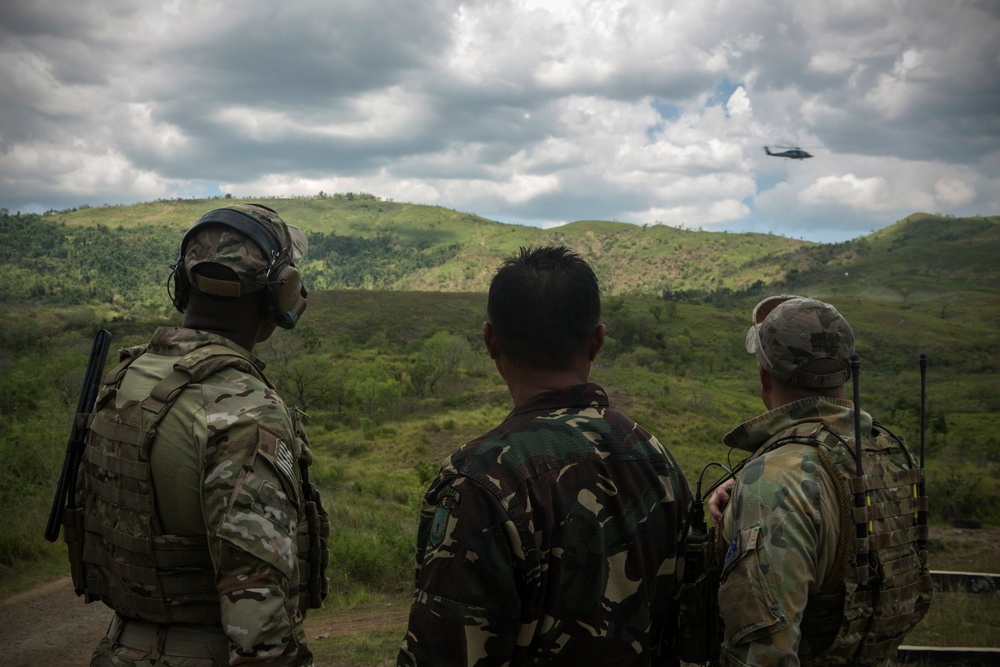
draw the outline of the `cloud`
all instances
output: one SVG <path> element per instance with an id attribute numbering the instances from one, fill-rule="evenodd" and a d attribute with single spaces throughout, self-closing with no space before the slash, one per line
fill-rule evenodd
<path id="1" fill-rule="evenodd" d="M 974 187 L 956 178 L 944 177 L 937 181 L 934 186 L 935 199 L 941 204 L 947 207 L 959 206 L 970 203 L 976 197 L 976 191 Z"/>
<path id="2" fill-rule="evenodd" d="M 15 0 L 0 7 L 0 207 L 29 210 L 207 195 L 309 195 L 319 192 L 364 191 L 399 200 L 448 206 L 507 221 L 546 224 L 589 218 L 785 233 L 821 240 L 845 239 L 922 209 L 959 214 L 997 213 L 1000 169 L 1000 64 L 995 45 L 1000 13 L 990 2 L 913 0 L 906 7 L 844 0 L 807 6 L 789 0 L 730 4 L 644 0 L 552 0 L 328 2 L 277 3 L 248 0 L 238 8 L 221 0 L 83 0 L 73 3 Z M 816 157 L 793 163 L 763 155 L 762 145 L 801 145 Z"/>

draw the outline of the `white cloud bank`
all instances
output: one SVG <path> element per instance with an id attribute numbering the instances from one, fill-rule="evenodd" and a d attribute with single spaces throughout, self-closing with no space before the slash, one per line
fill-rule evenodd
<path id="1" fill-rule="evenodd" d="M 361 190 L 397 200 L 448 206 L 505 221 L 549 226 L 583 218 L 781 233 L 816 240 L 842 240 L 879 228 L 918 210 L 968 215 L 1000 213 L 1000 5 L 972 0 L 943 3 L 921 0 L 899 5 L 841 0 L 827 3 L 604 0 L 588 3 L 547 0 L 334 2 L 203 1 L 14 0 L 0 7 L 0 207 L 24 211 L 205 195 L 303 195 Z M 816 157 L 801 162 L 765 156 L 762 147 L 778 144 L 802 146 Z"/>

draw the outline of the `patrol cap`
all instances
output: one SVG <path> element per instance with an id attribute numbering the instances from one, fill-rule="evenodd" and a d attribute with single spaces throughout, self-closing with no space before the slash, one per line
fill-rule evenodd
<path id="1" fill-rule="evenodd" d="M 205 215 L 188 231 L 183 244 L 183 262 L 188 280 L 201 291 L 222 296 L 234 297 L 260 290 L 266 285 L 265 271 L 276 258 L 292 265 L 304 256 L 308 248 L 308 242 L 302 231 L 286 223 L 274 210 L 259 204 L 238 204 L 214 210 Z M 207 263 L 223 266 L 233 271 L 231 280 L 202 275 L 196 268 Z M 256 222 L 262 227 L 258 230 L 249 226 L 246 234 L 230 225 Z"/>
<path id="2" fill-rule="evenodd" d="M 780 295 L 763 300 L 754 308 L 752 324 L 746 335 L 746 350 L 755 354 L 762 367 L 771 375 L 792 385 L 807 388 L 821 388 L 841 386 L 851 377 L 850 358 L 854 351 L 854 334 L 849 324 L 832 305 L 814 299 L 792 295 Z"/>

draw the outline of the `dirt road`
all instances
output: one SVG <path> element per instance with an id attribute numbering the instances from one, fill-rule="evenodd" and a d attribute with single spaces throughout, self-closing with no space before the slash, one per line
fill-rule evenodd
<path id="1" fill-rule="evenodd" d="M 16 594 L 0 602 L 0 662 L 11 667 L 45 666 L 58 667 L 77 667 L 88 664 L 91 653 L 110 623 L 113 612 L 103 604 L 85 604 L 74 594 L 70 578 L 66 577 L 42 585 L 34 589 Z"/>
<path id="2" fill-rule="evenodd" d="M 102 603 L 86 604 L 74 594 L 70 577 L 65 577 L 17 594 L 0 601 L 0 663 L 6 667 L 79 667 L 88 665 L 92 651 L 110 623 L 113 612 Z M 406 609 L 397 609 L 374 613 L 359 613 L 349 617 L 306 618 L 306 635 L 311 640 L 321 635 L 358 634 L 405 622 Z"/>

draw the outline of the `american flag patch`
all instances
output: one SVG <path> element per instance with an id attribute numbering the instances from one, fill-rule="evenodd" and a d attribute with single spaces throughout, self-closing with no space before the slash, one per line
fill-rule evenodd
<path id="1" fill-rule="evenodd" d="M 275 456 L 275 466 L 291 481 L 296 480 L 296 461 L 290 448 L 284 439 L 279 439 L 277 449 Z"/>

